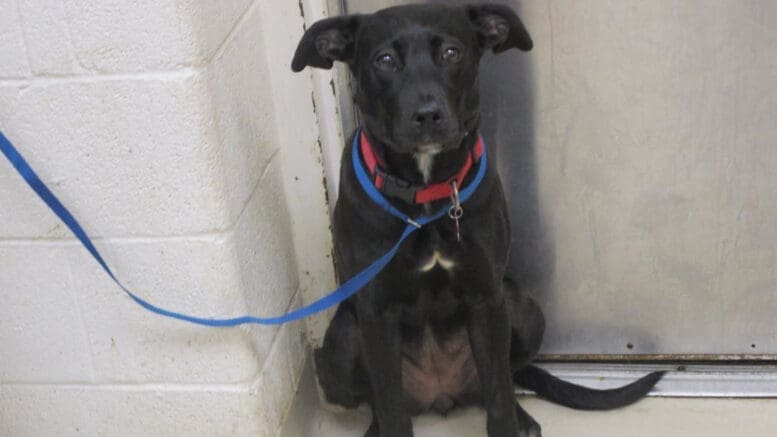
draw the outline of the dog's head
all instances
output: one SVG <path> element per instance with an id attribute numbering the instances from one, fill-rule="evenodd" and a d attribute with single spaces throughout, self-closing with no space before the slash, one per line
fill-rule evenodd
<path id="1" fill-rule="evenodd" d="M 307 66 L 330 69 L 335 61 L 347 62 L 356 83 L 355 99 L 360 111 L 362 125 L 377 140 L 398 153 L 435 153 L 459 147 L 465 135 L 477 128 L 480 118 L 478 68 L 481 57 L 488 49 L 498 53 L 514 47 L 528 52 L 532 47 L 532 40 L 515 12 L 505 5 L 483 4 L 457 7 L 440 5 L 411 5 L 388 8 L 369 15 L 352 15 L 330 18 L 316 22 L 302 37 L 292 62 L 292 69 L 299 72 Z"/>

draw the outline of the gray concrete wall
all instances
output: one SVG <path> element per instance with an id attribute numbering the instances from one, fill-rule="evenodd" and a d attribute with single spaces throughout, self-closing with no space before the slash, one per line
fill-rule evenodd
<path id="1" fill-rule="evenodd" d="M 484 136 L 499 156 L 502 175 L 511 203 L 514 239 L 511 271 L 526 286 L 535 288 L 549 320 L 544 349 L 545 353 L 677 353 L 777 354 L 777 334 L 772 314 L 777 313 L 777 84 L 777 5 L 774 1 L 575 0 L 511 1 L 536 41 L 532 53 L 513 51 L 484 58 L 482 75 Z M 406 1 L 362 0 L 345 2 L 350 12 L 367 12 Z"/>

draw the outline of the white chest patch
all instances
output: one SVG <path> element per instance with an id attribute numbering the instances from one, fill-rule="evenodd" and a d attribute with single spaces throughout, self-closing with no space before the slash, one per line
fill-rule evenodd
<path id="1" fill-rule="evenodd" d="M 433 144 L 425 146 L 426 152 L 422 153 L 416 153 L 414 156 L 416 160 L 419 170 L 423 177 L 424 183 L 428 183 L 431 177 L 431 173 L 433 161 L 434 156 L 439 152 L 440 146 L 436 144 Z"/>
<path id="2" fill-rule="evenodd" d="M 449 271 L 455 267 L 456 263 L 449 259 L 444 258 L 438 251 L 435 251 L 430 259 L 419 267 L 419 272 L 427 272 L 433 269 L 438 263 L 440 267 L 447 271 Z"/>

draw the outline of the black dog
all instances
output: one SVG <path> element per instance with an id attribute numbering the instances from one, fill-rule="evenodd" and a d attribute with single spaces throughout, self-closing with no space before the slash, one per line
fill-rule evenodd
<path id="1" fill-rule="evenodd" d="M 373 420 L 366 436 L 412 436 L 411 416 L 429 410 L 444 413 L 456 406 L 479 404 L 486 408 L 488 436 L 540 436 L 540 427 L 516 402 L 513 384 L 521 385 L 552 401 L 579 409 L 611 409 L 631 403 L 645 395 L 662 376 L 656 372 L 617 390 L 598 391 L 567 383 L 529 364 L 540 347 L 545 321 L 535 301 L 504 277 L 509 248 L 509 220 L 500 181 L 492 164 L 483 181 L 463 207 L 464 215 L 458 220 L 444 217 L 423 227 L 404 242 L 394 260 L 361 292 L 340 305 L 325 336 L 323 347 L 315 352 L 319 381 L 329 401 L 350 408 L 367 401 L 373 409 Z M 306 67 L 331 68 L 334 60 L 348 63 L 356 86 L 355 96 L 363 129 L 358 142 L 365 169 L 393 204 L 411 217 L 425 216 L 449 205 L 454 188 L 465 188 L 473 181 L 480 157 L 478 128 L 480 121 L 478 65 L 487 49 L 498 53 L 513 48 L 529 51 L 533 41 L 515 13 L 503 5 L 470 6 L 413 5 L 388 8 L 373 14 L 336 17 L 317 22 L 304 34 L 291 64 L 294 72 Z M 397 240 L 406 225 L 376 205 L 357 182 L 349 147 L 343 157 L 339 196 L 334 215 L 337 273 L 343 282 L 384 254 Z"/>

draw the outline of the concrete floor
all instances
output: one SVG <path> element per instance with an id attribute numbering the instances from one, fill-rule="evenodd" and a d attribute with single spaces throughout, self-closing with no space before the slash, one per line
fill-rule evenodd
<path id="1" fill-rule="evenodd" d="M 622 436 L 635 437 L 740 437 L 771 437 L 777 435 L 777 399 L 721 399 L 699 398 L 647 398 L 627 408 L 608 412 L 583 412 L 560 407 L 533 397 L 520 397 L 521 405 L 541 424 L 544 437 Z M 366 409 L 341 413 L 333 413 L 321 407 L 316 390 L 311 369 L 308 365 L 293 407 L 280 437 L 362 437 L 369 424 L 370 414 Z M 417 417 L 414 421 L 415 437 L 485 436 L 485 417 L 481 409 L 458 410 L 445 418 L 432 415 Z"/>

